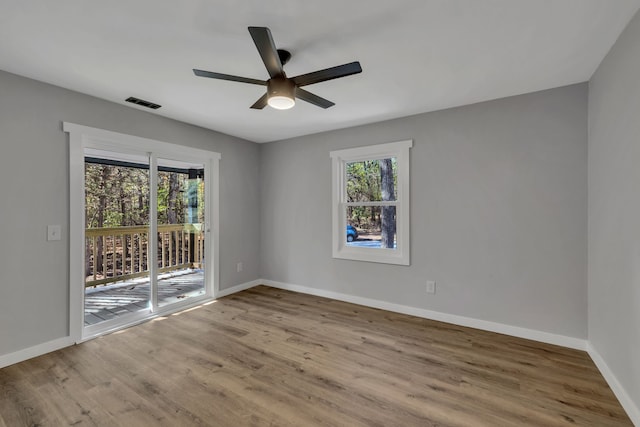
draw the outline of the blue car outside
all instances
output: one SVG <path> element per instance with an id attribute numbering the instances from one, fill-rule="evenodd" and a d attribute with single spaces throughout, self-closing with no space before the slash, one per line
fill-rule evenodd
<path id="1" fill-rule="evenodd" d="M 350 242 L 351 242 L 357 239 L 358 235 L 358 233 L 354 226 L 349 225 L 348 224 L 346 228 L 347 236 L 347 241 Z"/>

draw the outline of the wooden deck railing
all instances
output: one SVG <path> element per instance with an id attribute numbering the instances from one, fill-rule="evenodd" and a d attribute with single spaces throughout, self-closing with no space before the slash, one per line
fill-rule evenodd
<path id="1" fill-rule="evenodd" d="M 85 230 L 86 245 L 85 250 L 85 286 L 90 287 L 144 276 L 149 274 L 148 260 L 149 240 L 149 229 L 145 226 L 90 228 Z M 172 224 L 158 226 L 158 245 L 155 257 L 160 272 L 164 272 L 188 268 L 201 268 L 204 255 L 204 236 L 202 224 Z"/>

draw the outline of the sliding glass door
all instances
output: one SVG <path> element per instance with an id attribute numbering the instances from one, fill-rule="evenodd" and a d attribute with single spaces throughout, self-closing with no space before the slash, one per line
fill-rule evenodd
<path id="1" fill-rule="evenodd" d="M 84 152 L 85 211 L 84 292 L 84 325 L 89 326 L 116 319 L 131 313 L 149 310 L 151 297 L 150 265 L 148 256 L 150 229 L 150 165 L 148 156 L 86 148 Z"/>
<path id="2" fill-rule="evenodd" d="M 156 315 L 168 313 L 213 297 L 215 286 L 214 273 L 217 247 L 214 243 L 217 227 L 217 182 L 212 183 L 212 177 L 217 175 L 219 154 L 68 124 L 64 128 L 70 132 L 71 182 L 71 261 L 72 289 L 70 318 L 72 334 L 83 339 L 126 326 Z M 75 127 L 88 133 L 97 132 L 101 137 L 74 136 Z M 77 310 L 75 304 L 81 301 L 82 310 Z M 82 186 L 76 185 L 80 177 Z"/>
<path id="3" fill-rule="evenodd" d="M 173 159 L 157 158 L 157 165 L 157 273 L 157 306 L 160 307 L 205 294 L 205 227 L 206 208 L 204 195 L 206 194 L 204 167 L 202 163 L 184 162 Z"/>

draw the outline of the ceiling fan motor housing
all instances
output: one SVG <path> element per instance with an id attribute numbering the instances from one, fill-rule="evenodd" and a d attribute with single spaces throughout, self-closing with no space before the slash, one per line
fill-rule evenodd
<path id="1" fill-rule="evenodd" d="M 274 77 L 267 82 L 268 104 L 274 108 L 281 109 L 291 108 L 295 104 L 296 92 L 296 86 L 293 81 L 284 77 Z"/>

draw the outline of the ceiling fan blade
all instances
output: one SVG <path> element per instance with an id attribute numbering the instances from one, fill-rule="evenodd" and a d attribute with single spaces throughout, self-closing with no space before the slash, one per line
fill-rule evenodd
<path id="1" fill-rule="evenodd" d="M 347 76 L 363 72 L 359 62 L 356 61 L 351 63 L 341 65 L 293 77 L 292 79 L 297 86 L 303 86 L 321 82 Z"/>
<path id="2" fill-rule="evenodd" d="M 266 92 L 262 97 L 257 100 L 250 108 L 253 109 L 262 109 L 267 105 L 268 101 L 268 95 Z"/>
<path id="3" fill-rule="evenodd" d="M 197 76 L 210 78 L 217 79 L 247 83 L 259 85 L 267 85 L 267 82 L 262 80 L 248 78 L 237 76 L 219 73 L 201 70 L 193 69 L 194 74 Z"/>
<path id="4" fill-rule="evenodd" d="M 296 97 L 317 106 L 326 109 L 336 104 L 332 102 L 300 88 L 296 88 Z"/>
<path id="5" fill-rule="evenodd" d="M 284 76 L 283 68 L 274 42 L 269 29 L 265 27 L 247 27 L 253 39 L 257 49 L 260 55 L 271 78 L 275 77 Z"/>

